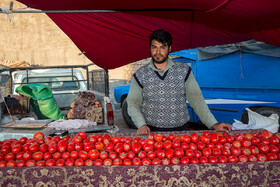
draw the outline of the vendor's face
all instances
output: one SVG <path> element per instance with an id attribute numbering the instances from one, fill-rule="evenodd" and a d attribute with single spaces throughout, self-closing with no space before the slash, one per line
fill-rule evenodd
<path id="1" fill-rule="evenodd" d="M 156 40 L 152 40 L 151 44 L 150 49 L 151 56 L 154 62 L 160 64 L 166 62 L 168 58 L 169 52 L 171 51 L 171 47 L 172 46 L 168 47 L 167 43 L 161 44 L 163 43 L 161 43 Z"/>

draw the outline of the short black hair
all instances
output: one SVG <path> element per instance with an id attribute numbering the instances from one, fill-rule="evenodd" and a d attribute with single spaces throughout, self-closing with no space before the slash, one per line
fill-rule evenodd
<path id="1" fill-rule="evenodd" d="M 150 39 L 150 47 L 151 45 L 152 40 L 155 40 L 163 44 L 167 43 L 167 44 L 169 48 L 172 44 L 172 37 L 170 33 L 162 29 L 157 29 L 159 30 L 156 30 L 151 34 Z"/>

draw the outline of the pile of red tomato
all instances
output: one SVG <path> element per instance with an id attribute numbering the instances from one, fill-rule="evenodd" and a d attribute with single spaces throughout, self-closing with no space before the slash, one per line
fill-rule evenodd
<path id="1" fill-rule="evenodd" d="M 249 162 L 262 161 L 271 161 L 280 160 L 280 133 L 273 134 L 266 130 L 259 133 L 244 134 L 238 133 L 232 135 L 225 133 L 212 133 L 205 131 L 200 135 L 193 133 L 189 136 L 187 135 L 175 136 L 173 133 L 166 136 L 159 134 L 150 134 L 145 140 L 138 137 L 124 137 L 110 136 L 109 134 L 99 135 L 98 134 L 89 136 L 82 130 L 72 138 L 68 135 L 61 138 L 58 136 L 51 137 L 51 136 L 44 137 L 43 133 L 37 132 L 31 140 L 23 136 L 20 140 L 12 139 L 8 139 L 0 142 L 0 167 L 19 167 L 42 166 L 81 166 L 104 165 L 158 165 L 181 164 L 218 163 Z"/>

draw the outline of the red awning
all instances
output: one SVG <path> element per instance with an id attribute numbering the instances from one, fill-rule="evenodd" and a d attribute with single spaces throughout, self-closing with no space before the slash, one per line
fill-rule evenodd
<path id="1" fill-rule="evenodd" d="M 85 55 L 97 65 L 106 69 L 112 69 L 145 58 L 149 57 L 149 37 L 152 31 L 162 28 L 170 32 L 173 37 L 173 51 L 191 48 L 238 42 L 251 39 L 262 41 L 270 44 L 280 46 L 280 0 L 274 0 L 200 0 L 160 0 L 124 1 L 109 0 L 105 1 L 89 0 L 17 0 L 30 7 L 42 10 L 117 10 L 117 12 L 95 13 L 48 13 L 47 15 L 68 35 L 81 51 L 85 52 Z"/>

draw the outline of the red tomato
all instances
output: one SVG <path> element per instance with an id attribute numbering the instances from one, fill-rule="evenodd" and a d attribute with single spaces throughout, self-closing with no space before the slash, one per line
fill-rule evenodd
<path id="1" fill-rule="evenodd" d="M 257 161 L 257 157 L 254 155 L 249 155 L 248 157 L 248 161 L 251 162 L 256 162 Z"/>
<path id="2" fill-rule="evenodd" d="M 127 158 L 127 152 L 122 152 L 119 154 L 119 158 L 123 160 Z M 142 151 L 146 153 L 145 154 L 147 153 L 144 151 Z M 138 153 L 139 154 L 142 152 Z"/>
<path id="3" fill-rule="evenodd" d="M 83 141 L 82 137 L 81 137 L 77 135 L 75 136 L 74 136 L 73 140 L 75 144 L 81 143 Z"/>
<path id="4" fill-rule="evenodd" d="M 156 158 L 152 159 L 152 165 L 161 165 L 161 160 L 159 158 Z"/>
<path id="5" fill-rule="evenodd" d="M 165 150 L 161 149 L 162 150 L 157 150 L 156 152 L 157 158 L 162 159 L 165 157 Z"/>
<path id="6" fill-rule="evenodd" d="M 23 160 L 23 156 L 24 152 L 22 151 L 16 154 L 16 160 Z M 0 154 L 0 161 L 4 159 L 4 155 L 2 154 Z"/>
<path id="7" fill-rule="evenodd" d="M 190 159 L 194 157 L 194 151 L 190 149 L 189 149 L 185 151 L 185 156 L 189 158 Z"/>
<path id="8" fill-rule="evenodd" d="M 248 162 L 248 157 L 244 155 L 240 155 L 238 158 L 238 161 L 241 162 Z"/>
<path id="9" fill-rule="evenodd" d="M 152 139 L 148 138 L 144 141 L 148 144 L 154 144 L 156 142 Z"/>
<path id="10" fill-rule="evenodd" d="M 190 164 L 199 164 L 199 159 L 197 158 L 191 158 L 190 160 Z"/>
<path id="11" fill-rule="evenodd" d="M 158 141 L 154 143 L 154 149 L 159 150 L 157 149 L 162 149 L 164 145 L 163 142 Z"/>
<path id="12" fill-rule="evenodd" d="M 114 151 L 117 153 L 121 153 L 123 150 L 123 144 L 121 143 L 117 143 L 116 145 L 115 143 Z"/>
<path id="13" fill-rule="evenodd" d="M 171 164 L 174 165 L 180 164 L 180 159 L 178 157 L 174 157 L 170 159 Z"/>
<path id="14" fill-rule="evenodd" d="M 199 163 L 208 163 L 208 159 L 205 157 L 203 156 L 199 158 Z"/>
<path id="15" fill-rule="evenodd" d="M 194 151 L 198 150 L 197 149 L 197 145 L 193 143 L 190 143 L 189 145 L 189 149 L 193 150 Z"/>
<path id="16" fill-rule="evenodd" d="M 140 151 L 138 154 L 138 158 L 142 159 L 141 160 L 145 159 L 147 155 L 145 151 Z"/>
<path id="17" fill-rule="evenodd" d="M 136 137 L 132 140 L 135 142 L 140 142 L 141 138 L 140 137 Z"/>
<path id="18" fill-rule="evenodd" d="M 144 165 L 151 165 L 152 163 L 152 161 L 150 159 L 146 158 L 144 159 L 143 159 L 141 164 Z"/>
<path id="19" fill-rule="evenodd" d="M 88 153 L 86 151 L 82 150 L 80 152 L 79 150 L 79 155 L 78 155 L 80 159 L 84 160 L 84 161 L 88 159 Z M 108 157 L 108 153 L 106 152 L 105 151 L 103 152 L 107 154 L 107 158 Z M 101 153 L 100 154 L 101 156 Z"/>
<path id="20" fill-rule="evenodd" d="M 83 144 L 82 143 L 79 143 L 75 144 L 75 150 L 79 152 L 79 151 L 83 150 Z"/>
<path id="21" fill-rule="evenodd" d="M 263 143 L 267 145 L 271 144 L 270 143 L 269 139 L 263 138 L 262 139 L 261 137 L 260 142 Z"/>
<path id="22" fill-rule="evenodd" d="M 69 143 L 68 143 L 67 147 L 67 151 L 70 152 L 74 151 L 75 149 L 75 144 L 71 142 Z"/>
<path id="23" fill-rule="evenodd" d="M 252 145 L 258 145 L 260 143 L 260 139 L 256 137 L 253 137 L 251 140 Z"/>
<path id="24" fill-rule="evenodd" d="M 202 152 L 198 150 L 197 149 L 194 153 L 194 155 L 197 159 L 198 158 L 202 157 Z"/>
<path id="25" fill-rule="evenodd" d="M 224 144 L 226 143 L 226 138 L 223 136 L 219 136 L 219 143 Z"/>
<path id="26" fill-rule="evenodd" d="M 91 141 L 89 144 L 88 142 L 85 146 L 84 144 L 84 150 L 88 152 L 93 149 L 94 149 L 94 145 Z M 112 143 L 112 145 L 113 145 L 113 144 Z M 106 149 L 106 146 L 105 147 Z"/>
<path id="27" fill-rule="evenodd" d="M 122 160 L 118 158 L 117 158 L 113 160 L 113 165 L 122 165 Z"/>
<path id="28" fill-rule="evenodd" d="M 218 149 L 222 149 L 223 147 L 224 146 L 220 143 L 218 143 L 214 146 Z"/>
<path id="29" fill-rule="evenodd" d="M 17 145 L 13 146 L 11 150 L 13 154 L 16 154 L 22 151 L 22 146 L 20 145 Z"/>
<path id="30" fill-rule="evenodd" d="M 174 155 L 174 149 L 168 149 L 170 150 L 166 150 L 165 154 L 166 158 L 167 158 L 171 159 Z M 177 147 L 177 149 L 178 149 L 178 148 Z"/>
<path id="31" fill-rule="evenodd" d="M 251 152 L 250 148 L 242 148 L 241 151 L 242 155 L 243 155 L 247 156 L 251 154 Z"/>
<path id="32" fill-rule="evenodd" d="M 127 158 L 131 160 L 133 160 L 135 157 L 135 153 L 134 153 L 131 151 L 129 151 L 127 155 Z"/>
<path id="33" fill-rule="evenodd" d="M 7 161 L 7 162 L 11 160 L 14 160 L 15 159 L 15 155 L 14 154 L 10 152 L 11 153 L 6 154 L 4 157 L 5 161 Z"/>
<path id="34" fill-rule="evenodd" d="M 21 137 L 19 141 L 22 145 L 26 143 L 27 139 L 27 137 Z"/>
<path id="35" fill-rule="evenodd" d="M 66 159 L 65 166 L 74 166 L 75 164 L 75 163 L 74 159 L 70 158 L 67 160 Z"/>
<path id="36" fill-rule="evenodd" d="M 84 160 L 80 159 L 76 159 L 75 162 L 75 166 L 84 166 Z"/>
<path id="37" fill-rule="evenodd" d="M 212 150 L 210 148 L 206 148 L 202 150 L 202 152 L 203 156 L 208 157 L 212 155 Z"/>
<path id="38" fill-rule="evenodd" d="M 269 145 L 269 150 L 272 154 L 273 153 L 277 154 L 279 151 L 278 147 L 274 145 Z"/>
<path id="39" fill-rule="evenodd" d="M 32 159 L 36 161 L 42 160 L 43 158 L 43 153 L 40 151 L 36 152 L 32 154 Z"/>
<path id="40" fill-rule="evenodd" d="M 146 143 L 146 141 L 144 140 L 140 140 L 139 142 L 142 148 Z"/>
<path id="41" fill-rule="evenodd" d="M 35 143 L 31 144 L 29 147 L 29 151 L 33 153 L 38 151 L 39 149 L 39 144 Z"/>
<path id="42" fill-rule="evenodd" d="M 108 158 L 103 161 L 103 165 L 109 166 L 113 164 L 113 161 L 110 159 Z"/>
<path id="43" fill-rule="evenodd" d="M 42 132 L 38 132 L 33 135 L 33 139 L 41 139 L 45 138 L 44 134 Z"/>
<path id="44" fill-rule="evenodd" d="M 229 134 L 226 138 L 227 143 L 233 143 L 234 139 L 234 137 L 230 135 Z"/>
<path id="45" fill-rule="evenodd" d="M 154 150 L 154 145 L 150 144 L 146 144 L 143 146 L 143 150 L 148 153 L 149 152 Z M 156 142 L 156 144 L 158 143 L 160 142 Z"/>
<path id="46" fill-rule="evenodd" d="M 239 141 L 240 142 L 243 140 L 244 136 L 243 134 L 237 133 L 234 135 L 235 140 Z"/>
<path id="47" fill-rule="evenodd" d="M 273 136 L 278 138 L 279 142 L 280 140 L 280 132 L 277 132 L 273 134 Z"/>
<path id="48" fill-rule="evenodd" d="M 225 156 L 220 156 L 218 157 L 219 163 L 227 163 L 228 162 L 228 158 Z"/>
<path id="49" fill-rule="evenodd" d="M 141 147 L 140 143 L 136 142 L 132 142 L 132 145 L 131 149 L 133 153 L 137 154 L 141 151 Z"/>
<path id="50" fill-rule="evenodd" d="M 53 156 L 53 158 L 55 161 L 61 158 L 62 156 L 63 155 L 59 152 L 55 152 L 52 156 Z"/>
<path id="51" fill-rule="evenodd" d="M 26 163 L 26 167 L 32 167 L 36 166 L 36 162 L 33 160 L 28 160 Z"/>
<path id="52" fill-rule="evenodd" d="M 222 155 L 227 157 L 231 155 L 231 151 L 229 149 L 225 148 L 223 148 L 222 151 Z"/>
<path id="53" fill-rule="evenodd" d="M 182 157 L 180 161 L 180 164 L 189 164 L 190 162 L 189 158 L 187 157 Z"/>
<path id="54" fill-rule="evenodd" d="M 210 135 L 210 139 L 212 143 L 217 144 L 219 142 L 219 138 L 217 134 L 215 133 L 211 133 Z"/>
<path id="55" fill-rule="evenodd" d="M 60 140 L 57 145 L 57 150 L 61 153 L 65 152 L 67 150 L 67 146 L 68 144 L 66 140 Z"/>
<path id="56" fill-rule="evenodd" d="M 237 140 L 233 142 L 232 145 L 232 146 L 237 148 L 241 148 L 241 144 L 239 140 L 238 142 Z"/>
<path id="57" fill-rule="evenodd" d="M 65 164 L 65 160 L 61 159 L 58 159 L 56 162 L 56 166 L 64 166 Z"/>
<path id="58" fill-rule="evenodd" d="M 163 165 L 169 165 L 170 163 L 170 159 L 166 158 L 165 158 L 161 159 L 162 166 Z"/>
<path id="59" fill-rule="evenodd" d="M 233 147 L 229 150 L 231 151 L 231 155 L 233 155 L 237 156 L 237 157 L 241 155 L 241 149 L 237 147 Z"/>
<path id="60" fill-rule="evenodd" d="M 272 137 L 272 133 L 271 132 L 267 130 L 264 130 L 261 132 L 261 136 L 264 138 L 268 138 Z"/>
<path id="61" fill-rule="evenodd" d="M 0 161 L 0 167 L 6 167 L 6 163 L 8 162 L 4 161 Z"/>
<path id="62" fill-rule="evenodd" d="M 97 138 L 93 136 L 89 136 L 89 138 L 88 138 L 90 142 L 92 142 L 94 145 L 97 141 Z"/>
<path id="63" fill-rule="evenodd" d="M 111 139 L 113 144 L 115 144 L 119 143 L 119 138 L 115 136 L 116 137 L 112 137 Z"/>
<path id="64" fill-rule="evenodd" d="M 45 152 L 43 156 L 43 158 L 45 161 L 52 158 L 52 154 L 48 152 Z"/>
<path id="65" fill-rule="evenodd" d="M 190 143 L 191 140 L 189 136 L 185 135 L 183 135 L 182 134 L 181 139 L 184 143 Z"/>
<path id="66" fill-rule="evenodd" d="M 116 159 L 118 155 L 117 154 L 116 152 L 110 152 L 109 154 L 109 158 L 112 160 Z"/>
<path id="67" fill-rule="evenodd" d="M 83 140 L 87 139 L 87 135 L 85 131 L 79 131 L 78 133 L 78 137 L 79 135 Z"/>
<path id="68" fill-rule="evenodd" d="M 190 135 L 190 138 L 191 142 L 196 143 L 199 141 L 199 136 L 197 134 L 193 133 Z"/>
<path id="69" fill-rule="evenodd" d="M 265 154 L 269 152 L 269 148 L 268 145 L 264 144 L 265 143 L 260 143 L 258 146 L 259 152 Z"/>
<path id="70" fill-rule="evenodd" d="M 259 149 L 255 146 L 251 146 L 250 149 L 252 155 L 258 155 L 259 153 Z"/>
<path id="71" fill-rule="evenodd" d="M 173 134 L 169 134 L 169 136 L 167 138 L 168 140 L 173 141 L 175 139 L 175 135 Z"/>
<path id="72" fill-rule="evenodd" d="M 175 139 L 172 143 L 172 147 L 173 149 L 178 148 L 181 146 L 181 141 L 179 139 Z"/>
<path id="73" fill-rule="evenodd" d="M 209 137 L 205 135 L 201 135 L 200 137 L 200 141 L 206 144 L 210 143 L 210 137 Z"/>
<path id="74" fill-rule="evenodd" d="M 25 151 L 23 154 L 22 159 L 23 157 L 23 160 L 27 161 L 31 159 L 32 157 L 32 153 L 29 151 Z"/>
<path id="75" fill-rule="evenodd" d="M 276 136 L 272 136 L 274 137 L 270 137 L 269 140 L 270 144 L 274 145 L 278 145 L 280 141 Z"/>
<path id="76" fill-rule="evenodd" d="M 181 147 L 185 152 L 189 147 L 188 143 L 184 142 L 181 143 Z"/>
<path id="77" fill-rule="evenodd" d="M 70 157 L 70 153 L 68 152 L 64 152 L 62 155 L 62 159 L 66 160 L 65 161 L 69 159 Z"/>
<path id="78" fill-rule="evenodd" d="M 213 143 L 208 143 L 206 146 L 206 147 L 211 149 L 215 148 L 215 144 Z"/>
<path id="79" fill-rule="evenodd" d="M 155 134 L 154 136 L 154 140 L 157 142 L 161 142 L 163 138 L 164 137 L 160 134 Z"/>
<path id="80" fill-rule="evenodd" d="M 77 151 L 73 151 L 70 153 L 70 157 L 75 160 L 76 159 L 77 159 L 79 155 Z"/>
<path id="81" fill-rule="evenodd" d="M 54 136 L 50 139 L 57 141 L 55 142 L 59 142 L 61 138 L 58 136 Z"/>
<path id="82" fill-rule="evenodd" d="M 124 143 L 126 138 L 122 136 L 122 137 L 119 138 L 119 141 L 122 143 Z"/>
<path id="83" fill-rule="evenodd" d="M 221 152 L 222 153 L 220 149 L 216 148 L 213 148 L 212 151 L 212 155 L 215 156 L 221 156 Z"/>
<path id="84" fill-rule="evenodd" d="M 202 150 L 206 147 L 205 143 L 199 141 L 199 142 L 196 143 L 197 148 L 198 150 Z"/>
<path id="85" fill-rule="evenodd" d="M 182 158 L 184 155 L 184 150 L 181 148 L 176 148 L 174 152 L 174 156 L 180 158 Z"/>
<path id="86" fill-rule="evenodd" d="M 111 152 L 115 150 L 114 149 L 115 145 L 111 142 L 109 142 L 106 146 L 105 144 L 105 149 L 107 152 Z M 128 149 L 126 142 L 124 145 L 124 149 Z M 128 144 L 129 146 L 131 145 L 129 144 Z"/>
<path id="87" fill-rule="evenodd" d="M 123 161 L 123 165 L 127 165 L 125 166 L 130 165 L 128 166 L 132 165 L 132 161 L 129 159 L 124 159 Z"/>
<path id="88" fill-rule="evenodd" d="M 156 157 L 156 153 L 153 151 L 149 151 L 151 152 L 147 153 L 146 157 L 151 160 L 155 159 Z"/>
<path id="89" fill-rule="evenodd" d="M 165 141 L 163 146 L 165 150 L 168 150 L 172 148 L 172 144 L 170 140 L 166 140 L 168 141 Z"/>
<path id="90" fill-rule="evenodd" d="M 103 165 L 103 161 L 101 159 L 97 159 L 94 161 L 94 165 L 97 166 Z"/>
<path id="91" fill-rule="evenodd" d="M 48 145 L 46 144 L 41 144 L 39 147 L 39 152 L 40 150 L 43 154 L 44 153 L 48 151 Z"/>
<path id="92" fill-rule="evenodd" d="M 238 157 L 234 155 L 230 155 L 228 158 L 228 162 L 231 163 L 233 163 L 238 162 Z"/>
<path id="93" fill-rule="evenodd" d="M 94 161 L 93 161 L 89 159 L 85 161 L 84 165 L 87 166 L 93 166 L 94 165 Z"/>
<path id="94" fill-rule="evenodd" d="M 250 140 L 244 138 L 241 143 L 242 147 L 249 148 L 252 144 Z"/>
<path id="95" fill-rule="evenodd" d="M 274 161 L 278 159 L 278 158 L 277 154 L 273 153 L 267 153 L 266 156 L 267 156 L 267 160 L 270 161 Z"/>
<path id="96" fill-rule="evenodd" d="M 16 167 L 25 167 L 26 163 L 24 160 L 18 160 L 16 163 Z"/>
<path id="97" fill-rule="evenodd" d="M 100 150 L 104 148 L 104 144 L 101 142 L 99 141 L 95 143 L 95 148 L 98 150 Z"/>
<path id="98" fill-rule="evenodd" d="M 56 152 L 57 148 L 57 144 L 53 142 L 54 143 L 50 143 L 48 147 L 48 152 L 52 153 L 51 154 L 55 152 Z"/>
<path id="99" fill-rule="evenodd" d="M 129 143 L 124 143 L 123 145 L 123 149 L 125 152 L 129 152 L 131 149 L 131 144 Z"/>
<path id="100" fill-rule="evenodd" d="M 17 161 L 11 160 L 6 163 L 6 167 L 16 167 L 16 162 Z"/>
<path id="101" fill-rule="evenodd" d="M 208 162 L 211 163 L 218 163 L 219 160 L 218 159 L 216 156 L 211 156 L 208 158 Z"/>
<path id="102" fill-rule="evenodd" d="M 132 160 L 132 164 L 135 165 L 141 165 L 142 164 L 140 159 L 137 157 L 136 157 Z"/>

